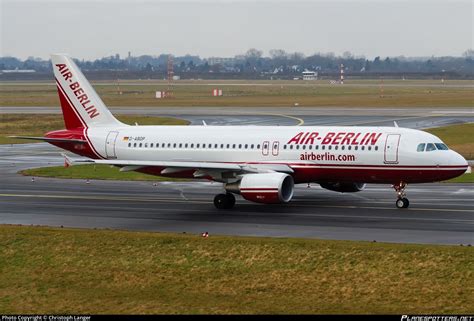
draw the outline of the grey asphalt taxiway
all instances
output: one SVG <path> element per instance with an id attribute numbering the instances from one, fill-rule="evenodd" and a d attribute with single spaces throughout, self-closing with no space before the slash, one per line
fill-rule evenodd
<path id="1" fill-rule="evenodd" d="M 237 196 L 236 208 L 224 211 L 215 209 L 212 202 L 214 195 L 223 191 L 220 183 L 200 182 L 138 182 L 69 180 L 25 177 L 17 174 L 18 170 L 31 167 L 59 165 L 63 163 L 59 149 L 44 143 L 38 144 L 0 145 L 0 224 L 40 225 L 195 233 L 208 232 L 212 234 L 357 240 L 412 243 L 459 244 L 474 244 L 474 189 L 472 185 L 443 183 L 411 185 L 407 190 L 411 204 L 409 209 L 395 209 L 395 192 L 387 185 L 369 185 L 363 192 L 343 194 L 327 191 L 314 184 L 309 187 L 302 185 L 296 188 L 293 201 L 283 205 L 261 205 L 248 202 Z M 434 114 L 424 113 L 399 116 L 395 115 L 307 115 L 287 112 L 247 115 L 238 114 L 219 116 L 215 114 L 167 113 L 191 120 L 192 124 L 199 125 L 203 119 L 209 124 L 253 125 L 294 125 L 302 122 L 306 125 L 320 124 L 331 125 L 391 125 L 395 119 L 401 126 L 416 128 L 434 127 L 441 124 L 460 123 L 473 120 L 472 113 L 461 111 L 457 113 Z"/>

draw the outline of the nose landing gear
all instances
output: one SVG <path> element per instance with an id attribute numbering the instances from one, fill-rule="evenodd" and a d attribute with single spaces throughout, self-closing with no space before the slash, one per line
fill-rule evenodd
<path id="1" fill-rule="evenodd" d="M 408 208 L 409 204 L 409 200 L 406 197 L 405 189 L 407 185 L 407 184 L 403 181 L 396 185 L 393 185 L 393 187 L 397 193 L 397 197 L 396 206 L 398 208 Z"/>

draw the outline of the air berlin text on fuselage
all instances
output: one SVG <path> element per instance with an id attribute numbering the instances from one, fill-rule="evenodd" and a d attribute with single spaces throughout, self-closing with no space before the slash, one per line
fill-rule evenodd
<path id="1" fill-rule="evenodd" d="M 375 145 L 382 134 L 380 133 L 373 133 L 337 132 L 328 132 L 324 137 L 319 135 L 319 133 L 315 132 L 300 132 L 289 140 L 287 144 L 315 144 L 315 140 L 320 141 L 322 145 L 370 145 Z"/>
<path id="2" fill-rule="evenodd" d="M 87 95 L 81 87 L 79 83 L 73 81 L 73 75 L 70 71 L 65 64 L 56 64 L 56 67 L 58 67 L 59 71 L 62 75 L 65 81 L 69 81 L 69 87 L 73 92 L 77 99 L 84 109 L 88 114 L 91 119 L 101 114 L 97 110 L 94 105 L 92 105 Z"/>

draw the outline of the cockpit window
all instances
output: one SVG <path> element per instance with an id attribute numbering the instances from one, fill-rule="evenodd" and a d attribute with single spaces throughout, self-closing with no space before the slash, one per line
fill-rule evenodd
<path id="1" fill-rule="evenodd" d="M 425 145 L 425 143 L 420 143 L 417 148 L 417 152 L 423 152 L 425 148 L 426 143 Z"/>
<path id="2" fill-rule="evenodd" d="M 447 150 L 449 149 L 445 144 L 441 143 L 435 143 L 436 146 L 438 150 Z"/>
<path id="3" fill-rule="evenodd" d="M 431 151 L 436 150 L 436 148 L 434 144 L 430 143 L 428 143 L 426 147 L 426 151 Z"/>

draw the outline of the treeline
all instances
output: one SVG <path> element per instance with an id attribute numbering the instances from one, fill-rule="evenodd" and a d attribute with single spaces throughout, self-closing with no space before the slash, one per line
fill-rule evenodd
<path id="1" fill-rule="evenodd" d="M 172 57 L 174 74 L 184 79 L 195 78 L 239 78 L 290 79 L 300 76 L 304 70 L 317 71 L 320 77 L 337 75 L 340 71 L 341 63 L 347 76 L 365 77 L 399 75 L 405 74 L 416 75 L 449 75 L 459 78 L 474 78 L 474 50 L 468 50 L 460 57 L 430 57 L 426 58 L 394 57 L 377 57 L 369 59 L 346 52 L 342 56 L 337 56 L 331 53 L 317 53 L 308 57 L 300 53 L 288 53 L 280 49 L 270 50 L 269 55 L 264 56 L 262 51 L 255 49 L 249 49 L 246 53 L 230 58 L 211 57 L 205 58 L 189 55 Z M 165 78 L 167 73 L 169 54 L 163 54 L 155 56 L 149 55 L 121 57 L 117 54 L 112 56 L 102 58 L 91 61 L 81 60 L 75 60 L 84 72 L 95 75 L 99 78 L 113 78 L 117 77 L 126 78 Z M 53 72 L 50 61 L 32 57 L 23 60 L 13 57 L 0 57 L 0 70 L 35 70 L 38 74 L 49 75 Z M 14 73 L 2 73 L 2 78 L 11 77 Z"/>

